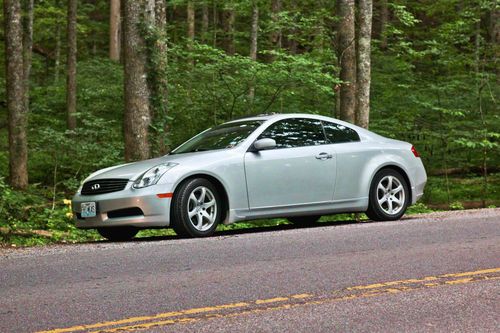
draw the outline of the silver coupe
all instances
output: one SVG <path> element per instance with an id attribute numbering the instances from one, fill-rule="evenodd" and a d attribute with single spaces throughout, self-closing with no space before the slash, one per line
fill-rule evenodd
<path id="1" fill-rule="evenodd" d="M 345 212 L 365 212 L 369 218 L 379 221 L 400 219 L 407 207 L 421 198 L 427 178 L 423 164 L 416 149 L 409 143 L 390 139 L 345 122 L 328 117 L 304 114 L 275 114 L 250 117 L 232 121 L 206 130 L 182 144 L 168 155 L 153 159 L 115 166 L 97 171 L 85 179 L 72 201 L 72 207 L 78 228 L 96 228 L 103 237 L 112 240 L 125 240 L 133 238 L 140 229 L 172 227 L 179 235 L 193 237 L 210 236 L 220 222 L 226 224 L 247 220 L 282 217 L 298 224 L 314 223 L 322 215 Z"/>

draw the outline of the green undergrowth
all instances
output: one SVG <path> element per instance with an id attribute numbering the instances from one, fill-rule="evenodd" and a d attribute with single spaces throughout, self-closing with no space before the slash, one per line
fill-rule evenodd
<path id="1" fill-rule="evenodd" d="M 448 180 L 443 176 L 433 176 L 429 177 L 422 200 L 427 205 L 436 209 L 482 208 L 482 200 L 484 199 L 487 207 L 496 207 L 500 206 L 500 173 L 488 175 L 487 182 L 487 186 L 484 187 L 484 178 L 475 174 L 455 176 L 449 176 Z"/>
<path id="2" fill-rule="evenodd" d="M 12 189 L 0 177 L 0 247 L 14 247 L 35 246 L 58 243 L 72 243 L 91 242 L 104 239 L 94 230 L 80 230 L 75 227 L 72 217 L 69 195 L 61 192 L 54 193 L 53 189 L 34 184 L 26 191 L 16 191 Z M 447 183 L 445 177 L 430 177 L 422 200 L 408 209 L 407 214 L 413 214 L 426 213 L 443 209 L 466 209 L 471 203 L 482 204 L 483 178 L 476 175 L 471 175 L 466 177 L 449 177 Z M 290 224 L 286 219 L 267 219 L 219 226 L 218 231 L 220 235 L 229 234 L 234 230 L 249 229 L 262 230 L 271 229 Z M 488 179 L 488 186 L 485 198 L 487 206 L 491 207 L 500 206 L 500 174 L 491 174 Z M 322 217 L 320 223 L 336 223 L 368 219 L 364 214 L 337 214 Z M 176 236 L 172 229 L 157 229 L 155 230 L 142 230 L 137 237 L 141 238 L 164 237 Z"/>

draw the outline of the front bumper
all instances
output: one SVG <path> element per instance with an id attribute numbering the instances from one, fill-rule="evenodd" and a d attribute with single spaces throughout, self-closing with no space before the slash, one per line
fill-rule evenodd
<path id="1" fill-rule="evenodd" d="M 161 227 L 168 227 L 170 224 L 170 210 L 171 198 L 160 198 L 156 194 L 172 192 L 170 187 L 164 184 L 160 185 L 155 185 L 141 189 L 136 189 L 132 188 L 132 182 L 129 182 L 124 190 L 111 193 L 96 195 L 81 195 L 77 193 L 72 200 L 72 209 L 77 228 L 91 228 L 121 226 L 131 226 L 140 228 Z M 90 218 L 81 218 L 81 204 L 85 202 L 96 202 L 97 208 L 97 216 Z"/>

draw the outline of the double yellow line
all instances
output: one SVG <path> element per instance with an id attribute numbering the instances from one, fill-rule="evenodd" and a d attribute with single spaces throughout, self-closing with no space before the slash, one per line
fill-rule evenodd
<path id="1" fill-rule="evenodd" d="M 475 271 L 429 276 L 421 278 L 401 280 L 356 286 L 334 291 L 326 295 L 317 295 L 306 293 L 249 301 L 189 309 L 178 311 L 160 313 L 155 315 L 134 317 L 85 325 L 81 325 L 38 332 L 39 333 L 70 333 L 77 332 L 110 333 L 139 330 L 162 326 L 185 323 L 190 323 L 206 319 L 230 317 L 259 312 L 283 309 L 306 305 L 320 304 L 359 298 L 371 297 L 384 294 L 401 292 L 418 289 L 449 285 L 463 284 L 478 281 L 496 279 L 500 279 L 500 267 Z"/>

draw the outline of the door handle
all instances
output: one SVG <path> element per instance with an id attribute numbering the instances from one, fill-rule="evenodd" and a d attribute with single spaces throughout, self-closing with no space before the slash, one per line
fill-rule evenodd
<path id="1" fill-rule="evenodd" d="M 333 155 L 331 154 L 325 153 L 327 152 L 323 152 L 315 156 L 317 158 L 315 159 L 321 160 L 332 159 L 333 157 Z"/>

